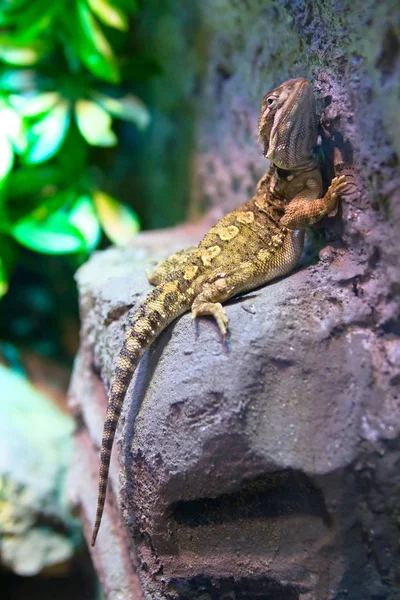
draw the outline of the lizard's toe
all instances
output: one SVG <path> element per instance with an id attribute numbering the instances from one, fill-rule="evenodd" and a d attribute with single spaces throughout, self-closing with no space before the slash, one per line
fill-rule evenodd
<path id="1" fill-rule="evenodd" d="M 348 183 L 345 175 L 343 175 L 333 179 L 330 186 L 330 190 L 332 194 L 338 195 L 346 188 Z"/>
<path id="2" fill-rule="evenodd" d="M 213 315 L 216 321 L 221 333 L 223 337 L 226 337 L 228 330 L 229 320 L 224 309 L 223 309 L 222 305 L 218 303 L 218 304 L 215 305 L 216 307 L 215 313 Z"/>
<path id="3" fill-rule="evenodd" d="M 193 319 L 199 316 L 212 316 L 216 321 L 222 335 L 223 337 L 227 336 L 229 320 L 224 309 L 220 303 L 208 302 L 204 302 L 197 305 L 192 311 L 192 317 Z"/>

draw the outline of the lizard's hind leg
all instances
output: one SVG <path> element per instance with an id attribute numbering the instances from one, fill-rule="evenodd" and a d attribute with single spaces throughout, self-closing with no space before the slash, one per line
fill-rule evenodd
<path id="1" fill-rule="evenodd" d="M 206 290 L 196 298 L 192 306 L 192 317 L 193 319 L 199 316 L 210 316 L 214 317 L 221 332 L 222 336 L 226 336 L 228 329 L 228 318 L 224 309 L 221 304 L 221 303 L 213 301 L 209 301 L 208 298 L 213 295 L 211 290 Z"/>
<path id="2" fill-rule="evenodd" d="M 199 316 L 210 316 L 214 317 L 220 330 L 222 335 L 225 337 L 228 331 L 228 327 L 229 321 L 221 302 L 228 300 L 245 289 L 250 289 L 255 286 L 252 282 L 254 278 L 255 265 L 250 263 L 244 263 L 239 269 L 230 273 L 222 272 L 216 272 L 204 282 L 193 302 L 191 311 L 193 319 Z"/>
<path id="3" fill-rule="evenodd" d="M 192 246 L 175 253 L 161 263 L 151 272 L 148 269 L 146 273 L 149 283 L 153 285 L 159 285 L 168 281 L 174 280 L 182 267 L 188 263 L 193 255 L 197 248 L 196 246 Z"/>

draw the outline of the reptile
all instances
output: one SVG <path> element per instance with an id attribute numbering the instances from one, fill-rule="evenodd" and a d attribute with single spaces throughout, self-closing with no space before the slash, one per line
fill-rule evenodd
<path id="1" fill-rule="evenodd" d="M 259 182 L 255 194 L 251 199 L 222 218 L 206 235 L 198 245 L 174 254 L 153 271 L 148 281 L 155 286 L 136 310 L 131 318 L 113 376 L 109 394 L 101 447 L 98 498 L 97 509 L 91 544 L 95 544 L 102 516 L 105 501 L 111 452 L 116 429 L 125 395 L 135 370 L 144 352 L 170 323 L 185 312 L 191 311 L 193 318 L 204 315 L 213 316 L 223 337 L 228 333 L 228 318 L 221 303 L 237 295 L 258 287 L 277 277 L 287 274 L 297 265 L 303 249 L 305 228 L 325 217 L 336 213 L 339 196 L 343 193 L 346 185 L 346 176 L 335 177 L 323 197 L 321 172 L 312 152 L 317 143 L 318 120 L 312 86 L 305 78 L 296 78 L 283 83 L 266 94 L 263 99 L 258 127 L 259 141 L 264 145 L 264 154 L 271 162 L 269 169 Z"/>

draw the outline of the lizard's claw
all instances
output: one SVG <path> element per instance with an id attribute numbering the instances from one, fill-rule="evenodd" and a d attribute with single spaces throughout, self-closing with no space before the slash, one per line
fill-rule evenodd
<path id="1" fill-rule="evenodd" d="M 215 311 L 213 315 L 216 321 L 222 335 L 225 338 L 228 332 L 229 319 L 228 318 L 224 309 L 220 303 L 217 303 L 213 306 L 215 306 Z"/>
<path id="2" fill-rule="evenodd" d="M 348 183 L 347 179 L 345 175 L 341 175 L 334 178 L 332 181 L 328 191 L 331 197 L 331 201 L 336 202 L 335 208 L 328 213 L 328 217 L 332 217 L 336 215 L 338 210 L 338 206 L 337 201 L 340 196 L 345 193 Z"/>
<path id="3" fill-rule="evenodd" d="M 348 183 L 347 179 L 345 175 L 341 175 L 341 176 L 336 177 L 333 179 L 329 188 L 329 191 L 332 196 L 338 196 L 342 194 L 345 190 L 348 184 Z"/>
<path id="4" fill-rule="evenodd" d="M 192 317 L 193 319 L 199 316 L 212 316 L 216 321 L 222 335 L 225 338 L 228 332 L 228 328 L 229 320 L 223 307 L 220 303 L 208 302 L 203 302 L 193 309 L 192 310 Z"/>

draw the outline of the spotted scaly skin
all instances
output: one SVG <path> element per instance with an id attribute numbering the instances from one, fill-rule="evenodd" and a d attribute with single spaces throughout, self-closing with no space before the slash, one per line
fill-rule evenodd
<path id="1" fill-rule="evenodd" d="M 173 255 L 158 267 L 149 278 L 150 283 L 156 285 L 134 314 L 121 349 L 110 390 L 101 449 L 97 513 L 91 544 L 95 544 L 105 503 L 110 457 L 116 429 L 124 398 L 133 374 L 144 352 L 163 330 L 180 315 L 191 310 L 193 318 L 202 315 L 214 316 L 223 336 L 227 334 L 228 320 L 221 303 L 240 293 L 256 288 L 277 277 L 287 274 L 296 266 L 302 252 L 305 228 L 326 216 L 335 213 L 339 196 L 346 186 L 345 177 L 336 177 L 323 198 L 320 170 L 312 156 L 312 149 L 317 143 L 317 120 L 313 91 L 306 78 L 291 79 L 269 92 L 263 99 L 259 124 L 259 138 L 264 147 L 264 153 L 271 161 L 270 169 L 260 181 L 253 198 L 220 220 L 198 245 Z"/>

